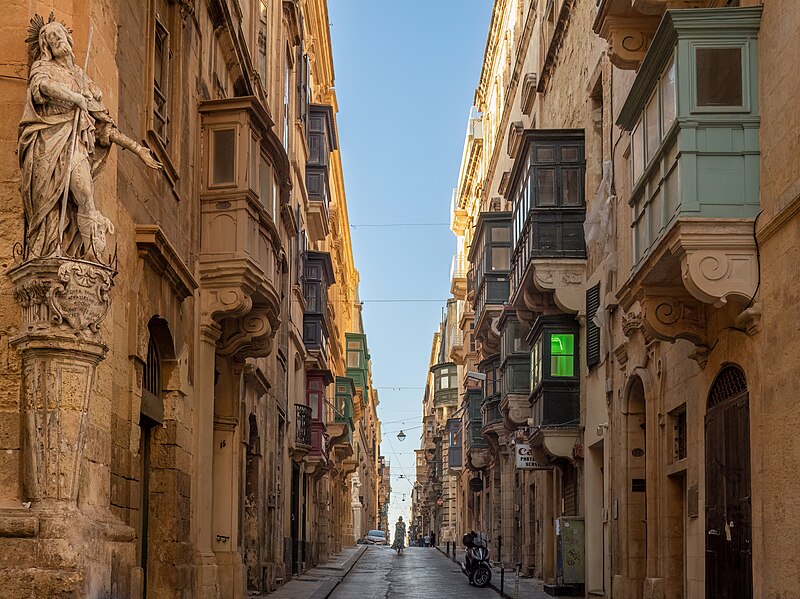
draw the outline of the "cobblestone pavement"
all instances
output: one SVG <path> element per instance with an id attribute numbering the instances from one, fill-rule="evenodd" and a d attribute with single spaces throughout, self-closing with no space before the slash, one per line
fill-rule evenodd
<path id="1" fill-rule="evenodd" d="M 491 588 L 477 588 L 470 585 L 458 565 L 434 548 L 409 547 L 399 556 L 388 547 L 374 546 L 368 549 L 350 572 L 336 588 L 330 599 L 450 599 L 497 598 L 497 593 Z"/>

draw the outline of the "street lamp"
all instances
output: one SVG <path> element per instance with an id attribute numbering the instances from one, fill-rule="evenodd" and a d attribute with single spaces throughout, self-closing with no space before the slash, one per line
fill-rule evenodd
<path id="1" fill-rule="evenodd" d="M 402 442 L 403 441 L 404 441 L 406 437 L 405 433 L 401 430 L 397 435 L 398 440 Z"/>

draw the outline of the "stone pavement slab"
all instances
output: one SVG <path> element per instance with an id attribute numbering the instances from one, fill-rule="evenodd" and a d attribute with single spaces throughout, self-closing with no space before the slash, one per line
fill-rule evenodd
<path id="1" fill-rule="evenodd" d="M 371 546 L 331 595 L 330 599 L 491 599 L 497 596 L 491 588 L 478 588 L 470 585 L 458 566 L 433 548 L 412 547 L 405 550 L 403 555 L 398 555 L 389 547 Z"/>
<path id="2" fill-rule="evenodd" d="M 344 549 L 340 554 L 332 556 L 330 560 L 314 568 L 310 569 L 300 576 L 293 579 L 275 591 L 267 595 L 259 595 L 258 598 L 281 599 L 326 599 L 358 561 L 366 550 L 367 546 L 361 546 Z"/>

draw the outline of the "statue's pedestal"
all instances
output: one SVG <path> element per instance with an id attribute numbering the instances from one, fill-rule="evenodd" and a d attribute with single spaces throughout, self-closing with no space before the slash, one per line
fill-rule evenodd
<path id="1" fill-rule="evenodd" d="M 91 428 L 90 421 L 97 367 L 105 357 L 108 349 L 99 337 L 99 325 L 110 309 L 110 293 L 115 272 L 104 265 L 66 258 L 28 260 L 8 273 L 15 287 L 14 296 L 22 308 L 22 323 L 11 343 L 21 354 L 23 375 L 21 405 L 23 446 L 22 483 L 24 504 L 0 511 L 0 581 L 6 597 L 55 596 L 98 596 L 110 590 L 110 571 L 115 561 L 134 562 L 133 530 L 123 524 L 107 510 L 108 498 L 92 514 L 80 507 L 81 482 L 85 475 L 84 451 Z"/>

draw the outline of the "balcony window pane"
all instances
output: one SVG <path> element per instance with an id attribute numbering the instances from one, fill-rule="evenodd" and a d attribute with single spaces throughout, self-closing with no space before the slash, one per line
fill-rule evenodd
<path id="1" fill-rule="evenodd" d="M 508 271 L 510 266 L 510 253 L 511 251 L 509 247 L 494 247 L 490 249 L 491 253 L 491 271 Z"/>
<path id="2" fill-rule="evenodd" d="M 568 146 L 561 149 L 561 162 L 578 162 L 580 158 L 580 152 L 578 147 L 572 146 Z"/>
<path id="3" fill-rule="evenodd" d="M 743 106 L 743 95 L 742 52 L 741 48 L 696 48 L 696 77 L 697 107 L 732 106 Z"/>
<path id="4" fill-rule="evenodd" d="M 580 206 L 583 204 L 580 186 L 580 172 L 578 168 L 561 168 L 562 197 L 562 206 Z"/>
<path id="5" fill-rule="evenodd" d="M 212 175 L 212 184 L 219 184 L 234 183 L 235 143 L 236 131 L 233 129 L 224 129 L 212 131 L 213 154 Z"/>
<path id="6" fill-rule="evenodd" d="M 493 227 L 491 230 L 491 242 L 506 242 L 510 241 L 510 232 L 507 226 L 501 227 Z"/>
<path id="7" fill-rule="evenodd" d="M 251 136 L 249 154 L 249 171 L 248 175 L 249 181 L 249 189 L 256 193 L 259 193 L 259 178 L 260 158 L 261 156 L 259 143 L 257 139 Z"/>
<path id="8" fill-rule="evenodd" d="M 554 169 L 548 168 L 546 169 L 537 169 L 536 175 L 538 195 L 537 196 L 537 206 L 556 206 L 555 172 Z"/>
<path id="9" fill-rule="evenodd" d="M 541 381 L 542 351 L 542 342 L 540 337 L 533 345 L 531 353 L 531 360 L 530 391 L 533 392 Z"/>
<path id="10" fill-rule="evenodd" d="M 535 163 L 550 163 L 555 161 L 555 148 L 551 146 L 539 146 L 535 148 Z"/>
<path id="11" fill-rule="evenodd" d="M 272 193 L 273 195 L 273 177 L 270 164 L 263 155 L 261 155 L 259 165 L 260 187 L 260 200 L 264 208 L 274 217 Z"/>
<path id="12" fill-rule="evenodd" d="M 675 87 L 675 66 L 673 61 L 662 77 L 661 82 L 662 121 L 662 137 L 666 134 L 668 130 L 675 118 L 676 114 Z"/>
<path id="13" fill-rule="evenodd" d="M 311 413 L 312 419 L 319 420 L 319 393 L 308 393 L 308 402 L 311 409 Z"/>
<path id="14" fill-rule="evenodd" d="M 632 148 L 631 153 L 633 165 L 632 167 L 633 181 L 635 184 L 639 179 L 643 171 L 644 151 L 643 127 L 641 119 L 634 129 L 632 135 Z"/>
<path id="15" fill-rule="evenodd" d="M 361 368 L 360 357 L 360 351 L 347 351 L 347 368 Z"/>
<path id="16" fill-rule="evenodd" d="M 558 377 L 570 377 L 574 376 L 574 334 L 559 334 L 553 333 L 551 336 L 551 376 Z"/>
<path id="17" fill-rule="evenodd" d="M 650 162 L 654 157 L 659 146 L 661 137 L 660 132 L 659 103 L 658 93 L 654 93 L 647 105 L 646 110 L 646 127 L 647 161 Z"/>

